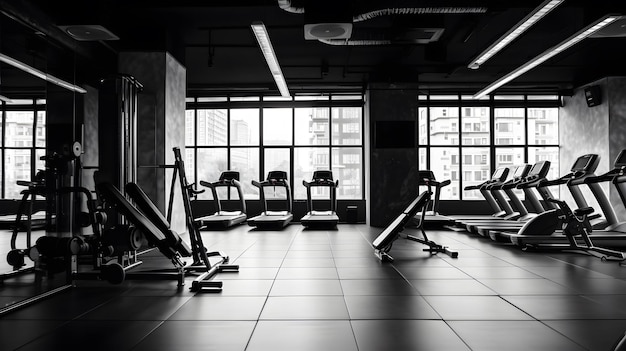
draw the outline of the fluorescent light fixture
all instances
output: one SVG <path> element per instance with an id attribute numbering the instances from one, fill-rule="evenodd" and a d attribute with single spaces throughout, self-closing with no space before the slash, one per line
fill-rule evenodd
<path id="1" fill-rule="evenodd" d="M 251 26 L 253 32 L 264 56 L 273 77 L 282 97 L 289 97 L 290 95 L 289 91 L 280 66 L 277 59 L 266 28 L 262 22 L 253 22 Z"/>
<path id="2" fill-rule="evenodd" d="M 586 27 L 581 30 L 564 41 L 549 49 L 524 64 L 491 84 L 474 95 L 473 96 L 474 99 L 479 99 L 528 71 L 567 49 L 586 38 L 595 32 L 622 17 L 619 15 L 607 15 Z"/>
<path id="3" fill-rule="evenodd" d="M 9 98 L 3 95 L 0 95 L 0 101 L 7 103 L 12 103 L 12 100 Z"/>
<path id="4" fill-rule="evenodd" d="M 41 71 L 18 60 L 4 54 L 0 53 L 0 62 L 5 63 L 44 80 L 72 91 L 80 93 L 86 93 L 86 90 L 78 86 L 46 73 Z"/>
<path id="5" fill-rule="evenodd" d="M 561 4 L 565 0 L 546 0 L 541 5 L 536 8 L 501 37 L 484 51 L 468 65 L 468 68 L 473 69 L 477 69 L 484 63 L 527 30 L 556 7 Z"/>

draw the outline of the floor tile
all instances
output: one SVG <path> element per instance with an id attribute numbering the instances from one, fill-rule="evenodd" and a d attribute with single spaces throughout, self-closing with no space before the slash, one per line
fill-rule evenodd
<path id="1" fill-rule="evenodd" d="M 434 320 L 353 320 L 351 322 L 358 345 L 359 351 L 404 350 L 424 350 L 453 351 L 470 350 L 463 342 L 450 328 L 445 322 Z"/>
<path id="2" fill-rule="evenodd" d="M 546 279 L 479 279 L 478 281 L 485 285 L 494 291 L 501 295 L 570 295 L 579 294 L 576 291 Z"/>
<path id="3" fill-rule="evenodd" d="M 374 280 L 370 279 L 361 280 L 353 279 L 349 279 L 345 280 L 340 280 L 344 296 L 345 295 L 379 295 L 383 296 L 388 295 L 402 295 L 406 296 L 413 295 L 418 295 L 419 293 L 415 287 L 405 280 L 401 279 L 389 279 L 391 280 L 378 279 Z"/>
<path id="4" fill-rule="evenodd" d="M 415 279 L 471 279 L 471 277 L 460 270 L 456 268 L 440 267 L 426 267 L 422 268 L 404 268 L 400 269 L 400 272 L 405 278 L 410 280 Z"/>
<path id="5" fill-rule="evenodd" d="M 389 266 L 382 266 L 377 268 L 365 269 L 359 267 L 355 268 L 343 267 L 338 267 L 337 270 L 340 279 L 402 279 L 402 277 L 393 267 Z"/>
<path id="6" fill-rule="evenodd" d="M 411 284 L 417 289 L 420 294 L 425 295 L 497 295 L 494 291 L 480 282 L 472 279 L 453 279 L 433 280 L 424 279 L 420 280 L 410 280 Z"/>
<path id="7" fill-rule="evenodd" d="M 572 295 L 567 295 L 563 296 L 504 296 L 503 298 L 535 318 L 539 320 L 587 319 L 626 319 L 626 312 L 622 311 L 606 306 L 584 297 Z"/>
<path id="8" fill-rule="evenodd" d="M 504 278 L 511 279 L 523 279 L 542 278 L 538 275 L 519 267 L 460 267 L 459 269 L 470 276 L 476 279 L 500 279 Z"/>
<path id="9" fill-rule="evenodd" d="M 275 280 L 271 289 L 270 296 L 294 296 L 303 295 L 308 296 L 331 295 L 343 295 L 342 288 L 339 280 L 329 280 L 319 279 L 299 280 L 294 279 L 292 280 Z"/>
<path id="10" fill-rule="evenodd" d="M 101 305 L 80 317 L 81 320 L 165 320 L 169 317 L 188 301 L 193 297 L 152 297 L 148 296 L 134 297 L 123 296 L 113 299 Z"/>
<path id="11" fill-rule="evenodd" d="M 190 300 L 169 318 L 169 320 L 257 320 L 266 301 L 266 297 L 244 297 L 218 296 L 212 295 L 208 296 L 204 295 L 199 295 Z"/>
<path id="12" fill-rule="evenodd" d="M 250 280 L 267 279 L 274 280 L 278 272 L 279 268 L 256 268 L 248 267 L 246 268 L 241 268 L 238 272 L 219 274 L 214 280 L 228 280 L 237 279 Z"/>
<path id="13" fill-rule="evenodd" d="M 269 297 L 264 307 L 260 317 L 261 320 L 291 320 L 314 319 L 349 319 L 348 313 L 343 296 L 294 296 L 292 297 Z"/>
<path id="14" fill-rule="evenodd" d="M 269 268 L 280 267 L 283 262 L 283 258 L 274 258 L 252 257 L 240 257 L 233 261 L 232 264 L 240 265 L 240 268 Z"/>
<path id="15" fill-rule="evenodd" d="M 126 350 L 137 344 L 158 326 L 162 322 L 156 321 L 134 321 L 130 323 L 126 321 L 72 321 L 55 330 L 40 337 L 20 348 L 20 350 L 84 350 L 87 346 L 89 350 Z"/>
<path id="16" fill-rule="evenodd" d="M 529 315 L 521 311 L 504 300 L 497 296 L 424 296 L 424 299 L 442 316 L 444 320 L 527 320 L 532 319 Z"/>
<path id="17" fill-rule="evenodd" d="M 307 320 L 303 321 L 259 321 L 255 329 L 246 351 L 266 351 L 270 350 L 275 351 L 318 351 L 322 350 L 327 351 L 357 351 L 357 346 L 349 321 L 316 321 Z"/>
<path id="18" fill-rule="evenodd" d="M 141 351 L 176 350 L 194 351 L 209 350 L 238 351 L 244 351 L 256 324 L 256 321 L 166 321 L 155 330 L 137 345 L 133 350 Z"/>
<path id="19" fill-rule="evenodd" d="M 266 280 L 245 280 L 228 280 L 223 283 L 222 291 L 216 294 L 223 296 L 267 296 L 272 286 L 273 281 L 268 279 Z"/>
<path id="20" fill-rule="evenodd" d="M 624 334 L 626 330 L 626 320 L 563 320 L 561 321 L 544 321 L 545 324 L 589 350 L 613 350 L 614 345 Z"/>
<path id="21" fill-rule="evenodd" d="M 335 263 L 334 259 L 330 258 L 302 258 L 298 259 L 285 259 L 282 263 L 281 267 L 286 268 L 328 268 L 335 267 Z"/>
<path id="22" fill-rule="evenodd" d="M 27 320 L 9 320 L 5 319 L 0 321 L 0 350 L 13 350 L 43 335 L 51 332 L 62 325 L 64 321 Z"/>
<path id="23" fill-rule="evenodd" d="M 584 348 L 540 322 L 534 321 L 449 321 L 449 325 L 472 350 L 489 351 L 500 351 L 504 350 L 511 351 L 570 351 L 585 350 Z"/>
<path id="24" fill-rule="evenodd" d="M 277 280 L 288 279 L 338 279 L 339 277 L 336 268 L 316 268 L 281 268 L 280 269 L 276 278 Z"/>
<path id="25" fill-rule="evenodd" d="M 347 304 L 351 319 L 442 319 L 425 300 L 420 296 L 344 296 Z"/>

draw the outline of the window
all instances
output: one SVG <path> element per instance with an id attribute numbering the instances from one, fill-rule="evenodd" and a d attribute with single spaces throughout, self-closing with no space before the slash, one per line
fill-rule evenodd
<path id="1" fill-rule="evenodd" d="M 363 161 L 363 97 L 359 95 L 342 95 L 340 99 L 328 99 L 328 95 L 324 100 L 299 99 L 297 105 L 292 101 L 275 100 L 257 97 L 209 99 L 199 98 L 188 102 L 186 116 L 185 136 L 190 178 L 214 182 L 221 172 L 228 169 L 240 172 L 240 181 L 246 199 L 259 199 L 258 189 L 251 184 L 251 180 L 264 180 L 270 170 L 286 171 L 295 199 L 306 199 L 306 189 L 302 184 L 302 180 L 310 180 L 315 170 L 332 170 L 334 178 L 340 181 L 337 191 L 337 199 L 364 199 L 363 184 L 364 180 Z M 314 191 L 314 196 L 329 195 L 328 190 Z M 269 197 L 284 197 L 284 189 L 282 193 L 265 194 Z M 200 198 L 209 199 L 211 194 L 203 194 Z"/>
<path id="2" fill-rule="evenodd" d="M 528 97 L 523 95 L 509 96 L 497 96 L 491 100 L 492 106 L 481 106 L 482 101 L 474 101 L 464 96 L 447 96 L 443 99 L 432 96 L 420 99 L 418 121 L 428 135 L 420 135 L 420 169 L 431 169 L 440 179 L 452 179 L 452 185 L 442 189 L 441 199 L 483 199 L 481 192 L 460 190 L 467 186 L 478 184 L 489 178 L 499 165 L 512 166 L 527 163 L 533 164 L 536 160 L 553 157 L 551 172 L 558 172 L 558 100 L 548 95 Z"/>
<path id="3" fill-rule="evenodd" d="M 1 110 L 0 115 L 4 120 L 4 124 L 0 126 L 1 150 L 4 163 L 4 174 L 0 184 L 2 188 L 2 197 L 6 199 L 20 199 L 22 190 L 26 189 L 22 186 L 17 185 L 18 180 L 29 180 L 33 179 L 37 171 L 45 168 L 45 161 L 39 158 L 45 155 L 46 139 L 46 105 L 30 99 L 15 99 L 13 104 L 0 103 Z"/>

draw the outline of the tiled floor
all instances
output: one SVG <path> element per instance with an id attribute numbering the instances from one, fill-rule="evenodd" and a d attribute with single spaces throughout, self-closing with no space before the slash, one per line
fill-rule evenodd
<path id="1" fill-rule="evenodd" d="M 430 256 L 423 252 L 421 244 L 399 239 L 390 252 L 396 260 L 392 263 L 379 263 L 369 243 L 382 230 L 364 225 L 340 225 L 337 231 L 306 230 L 294 223 L 281 231 L 255 231 L 244 225 L 226 232 L 204 232 L 205 245 L 229 253 L 232 262 L 241 265 L 240 273 L 222 273 L 216 277 L 224 283 L 223 292 L 215 294 L 190 293 L 187 286 L 180 291 L 172 281 L 127 281 L 117 286 L 95 281 L 79 281 L 73 289 L 12 313 L 0 319 L 0 350 L 209 350 L 288 351 L 451 350 L 547 350 L 608 350 L 626 329 L 626 268 L 615 263 L 570 253 L 541 253 L 525 252 L 464 233 L 431 230 L 430 237 L 460 252 L 457 260 L 444 255 Z M 11 297 L 12 285 L 8 282 L 0 292 L 3 302 Z"/>

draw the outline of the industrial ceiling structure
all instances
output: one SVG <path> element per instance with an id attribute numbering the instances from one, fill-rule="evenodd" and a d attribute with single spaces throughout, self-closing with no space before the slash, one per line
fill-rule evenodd
<path id="1" fill-rule="evenodd" d="M 34 37 L 49 43 L 46 50 L 66 51 L 80 69 L 72 79 L 88 83 L 104 71 L 115 69 L 116 55 L 124 51 L 168 51 L 187 68 L 187 89 L 216 93 L 278 93 L 277 87 L 251 28 L 252 23 L 263 23 L 290 92 L 354 89 L 373 83 L 413 84 L 427 92 L 475 94 L 553 49 L 560 49 L 495 89 L 496 93 L 543 92 L 565 92 L 604 77 L 626 75 L 626 16 L 626 2 L 610 0 L 513 1 L 483 0 L 426 0 L 422 1 L 340 0 L 204 0 L 66 1 L 60 2 L 31 0 L 19 1 L 0 0 L 0 9 L 4 15 L 0 37 L 2 49 L 22 45 L 26 56 L 37 54 L 31 41 L 11 38 L 11 32 L 17 25 L 29 29 Z M 612 15 L 609 23 L 571 45 L 558 47 Z M 483 61 L 476 62 L 477 57 L 498 45 L 503 47 Z M 513 32 L 520 35 L 506 44 L 496 44 Z M 51 70 L 60 64 L 47 55 L 47 68 Z M 535 14 L 533 24 L 523 23 Z"/>

